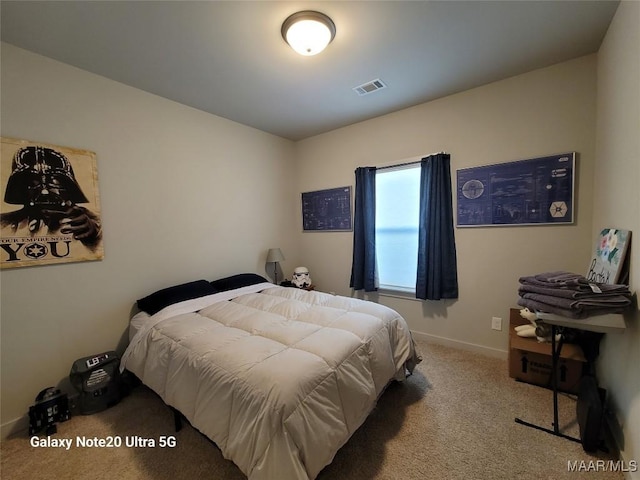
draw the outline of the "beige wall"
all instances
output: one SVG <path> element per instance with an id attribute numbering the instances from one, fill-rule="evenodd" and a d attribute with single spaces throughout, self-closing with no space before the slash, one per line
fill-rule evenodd
<path id="1" fill-rule="evenodd" d="M 281 247 L 287 259 L 282 265 L 296 264 L 296 195 L 291 188 L 294 178 L 292 142 L 143 92 L 2 43 L 1 88 L 1 135 L 96 151 L 101 196 L 105 257 L 103 261 L 6 270 L 1 272 L 1 390 L 3 434 L 12 426 L 11 421 L 26 414 L 40 390 L 66 379 L 74 359 L 115 348 L 127 328 L 130 312 L 135 300 L 161 287 L 202 278 L 211 279 L 242 271 L 265 273 L 265 260 L 268 247 Z"/>
<path id="2" fill-rule="evenodd" d="M 287 276 L 299 263 L 308 266 L 319 289 L 349 295 L 352 233 L 301 233 L 300 192 L 353 184 L 353 170 L 360 165 L 388 165 L 443 150 L 451 154 L 453 177 L 457 168 L 515 160 L 569 151 L 578 152 L 577 221 L 571 226 L 499 227 L 456 229 L 460 293 L 458 301 L 422 302 L 380 296 L 378 300 L 400 311 L 418 335 L 503 356 L 507 350 L 507 309 L 516 306 L 518 276 L 554 269 L 586 271 L 595 233 L 604 223 L 638 231 L 640 166 L 638 136 L 638 97 L 638 2 L 623 2 L 599 53 L 512 78 L 321 135 L 296 144 L 160 98 L 7 45 L 2 45 L 1 134 L 91 150 L 97 153 L 105 239 L 105 260 L 93 262 L 1 271 L 2 425 L 9 428 L 13 419 L 23 416 L 39 390 L 65 378 L 74 358 L 113 348 L 122 338 L 134 300 L 160 287 L 199 278 L 214 278 L 242 270 L 263 272 L 266 249 L 281 246 L 287 258 L 282 267 Z M 627 459 L 639 459 L 640 389 L 637 368 L 640 338 L 635 311 L 627 335 L 605 338 L 600 366 L 622 428 L 623 452 Z M 632 249 L 632 286 L 639 284 L 638 249 Z M 504 318 L 503 332 L 490 330 L 491 316 Z"/>
<path id="3" fill-rule="evenodd" d="M 640 182 L 640 3 L 633 1 L 624 1 L 618 9 L 598 54 L 597 134 L 594 193 L 593 237 L 601 227 L 616 227 L 632 230 L 630 285 L 631 290 L 637 292 L 640 287 Z M 640 320 L 640 312 L 637 308 L 628 315 L 626 333 L 618 335 L 608 334 L 603 341 L 599 365 L 599 380 L 608 391 L 610 404 L 622 428 L 617 434 L 623 457 L 627 461 L 640 459 Z M 640 472 L 635 472 L 632 478 L 640 478 Z"/>
<path id="4" fill-rule="evenodd" d="M 421 302 L 380 296 L 379 301 L 396 309 L 406 318 L 412 330 L 438 339 L 504 356 L 507 349 L 509 307 L 516 307 L 519 276 L 560 269 L 586 273 L 590 256 L 592 228 L 591 224 L 595 135 L 596 56 L 591 55 L 495 83 L 298 142 L 296 146 L 300 191 L 305 191 L 354 184 L 354 168 L 367 165 L 386 165 L 440 151 L 450 152 L 453 179 L 457 168 L 511 161 L 571 151 L 578 152 L 577 217 L 575 225 L 465 228 L 456 229 L 460 298 L 456 301 Z M 351 233 L 299 233 L 301 255 L 319 289 L 350 295 L 349 283 L 352 247 Z M 503 331 L 490 330 L 492 316 L 503 317 Z"/>

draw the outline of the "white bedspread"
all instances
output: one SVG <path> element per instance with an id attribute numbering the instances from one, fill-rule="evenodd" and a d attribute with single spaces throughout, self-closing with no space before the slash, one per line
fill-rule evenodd
<path id="1" fill-rule="evenodd" d="M 276 480 L 313 479 L 333 458 L 336 452 L 365 420 L 388 382 L 394 378 L 402 380 L 419 360 L 407 324 L 396 311 L 375 303 L 317 292 L 260 284 L 170 306 L 141 323 L 122 359 L 122 366 L 135 374 L 167 403 L 182 412 L 192 425 L 216 443 L 225 457 L 231 460 L 252 480 Z"/>

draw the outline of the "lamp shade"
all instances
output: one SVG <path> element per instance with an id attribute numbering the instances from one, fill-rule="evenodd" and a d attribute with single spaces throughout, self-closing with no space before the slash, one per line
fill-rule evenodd
<path id="1" fill-rule="evenodd" d="M 272 263 L 279 262 L 285 260 L 285 258 L 282 253 L 280 249 L 281 248 L 271 248 L 268 252 L 266 260 L 267 263 Z"/>
<path id="2" fill-rule="evenodd" d="M 313 11 L 301 11 L 289 16 L 283 23 L 281 31 L 284 40 L 298 53 L 305 56 L 311 56 L 320 53 L 334 39 L 336 31 L 335 25 L 329 17 L 319 12 Z"/>

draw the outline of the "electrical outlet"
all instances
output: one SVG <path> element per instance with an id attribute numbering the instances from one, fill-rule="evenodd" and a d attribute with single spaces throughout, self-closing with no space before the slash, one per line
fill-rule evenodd
<path id="1" fill-rule="evenodd" d="M 502 329 L 502 318 L 498 317 L 492 317 L 491 327 L 492 329 L 501 331 Z"/>

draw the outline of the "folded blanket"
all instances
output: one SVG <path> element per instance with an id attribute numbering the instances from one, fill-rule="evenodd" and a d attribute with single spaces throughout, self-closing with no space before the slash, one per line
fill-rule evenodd
<path id="1" fill-rule="evenodd" d="M 628 291 L 627 285 L 597 283 L 589 280 L 585 277 L 581 275 L 564 271 L 556 271 L 537 274 L 538 275 L 520 277 L 519 282 L 524 286 L 536 286 L 548 288 L 563 288 L 578 291 L 593 292 L 592 285 L 598 286 L 602 291 L 613 292 L 613 291 L 622 293 Z"/>
<path id="2" fill-rule="evenodd" d="M 604 297 L 620 295 L 625 295 L 629 293 L 628 287 L 624 285 L 594 284 L 600 291 L 600 293 L 595 292 L 590 286 L 581 286 L 573 288 L 569 287 L 555 287 L 543 286 L 536 284 L 521 284 L 518 290 L 519 296 L 528 293 L 533 293 L 575 299 L 595 297 L 599 298 Z"/>
<path id="3" fill-rule="evenodd" d="M 555 271 L 551 272 L 546 272 L 530 276 L 520 277 L 520 283 L 530 282 L 536 284 L 540 284 L 544 286 L 576 286 L 583 285 L 588 286 L 589 281 L 584 276 L 566 271 Z"/>
<path id="4" fill-rule="evenodd" d="M 615 313 L 622 313 L 624 309 L 614 308 L 594 308 L 585 310 L 569 309 L 563 308 L 542 302 L 527 298 L 520 298 L 517 303 L 521 306 L 528 308 L 533 311 L 537 311 L 554 314 L 575 319 L 583 319 L 593 316 L 610 314 Z"/>
<path id="5" fill-rule="evenodd" d="M 530 276 L 524 276 L 519 279 L 520 285 L 518 292 L 520 298 L 518 304 L 527 308 L 574 318 L 584 318 L 591 316 L 613 313 L 622 313 L 631 303 L 631 294 L 627 285 L 605 284 L 591 282 L 581 275 L 564 271 L 553 271 Z"/>
<path id="6" fill-rule="evenodd" d="M 533 293 L 525 293 L 522 297 L 555 306 L 559 308 L 581 310 L 595 308 L 599 309 L 608 308 L 616 309 L 620 308 L 624 309 L 631 304 L 631 300 L 623 295 L 599 296 L 594 296 L 587 298 L 582 298 L 577 300 L 570 298 L 566 298 L 548 295 L 544 295 Z"/>

